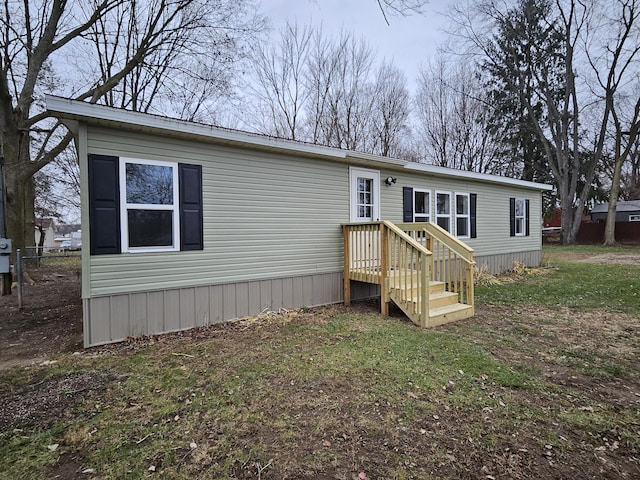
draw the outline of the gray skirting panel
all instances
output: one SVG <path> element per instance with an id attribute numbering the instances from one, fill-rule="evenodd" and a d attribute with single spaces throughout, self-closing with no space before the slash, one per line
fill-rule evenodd
<path id="1" fill-rule="evenodd" d="M 121 341 L 127 338 L 178 331 L 257 314 L 264 311 L 275 311 L 281 308 L 302 308 L 343 302 L 343 272 L 330 273 L 214 285 L 121 294 L 83 299 L 84 335 L 85 347 Z M 379 296 L 379 286 L 353 282 L 352 293 L 354 299 Z"/>
<path id="2" fill-rule="evenodd" d="M 86 347 L 121 341 L 127 338 L 178 331 L 257 314 L 264 311 L 275 311 L 281 308 L 302 308 L 343 302 L 343 272 L 329 273 L 205 286 L 190 287 L 114 295 L 83 299 L 84 343 Z M 491 273 L 499 273 L 511 268 L 516 261 L 532 266 L 540 265 L 541 251 L 532 251 L 475 257 L 479 269 L 486 264 Z M 353 300 L 380 296 L 380 286 L 352 281 L 351 292 Z"/>
<path id="3" fill-rule="evenodd" d="M 515 262 L 523 263 L 530 267 L 540 266 L 542 255 L 541 250 L 533 250 L 535 251 L 518 252 L 481 256 L 474 256 L 474 260 L 476 261 L 477 268 L 481 268 L 485 265 L 490 274 L 498 274 L 513 268 Z"/>

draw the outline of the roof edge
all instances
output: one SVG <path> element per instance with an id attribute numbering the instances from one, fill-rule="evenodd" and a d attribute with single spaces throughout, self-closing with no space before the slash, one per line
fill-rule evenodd
<path id="1" fill-rule="evenodd" d="M 47 111 L 53 115 L 76 120 L 109 122 L 146 127 L 154 130 L 175 132 L 179 134 L 199 136 L 234 143 L 264 147 L 287 151 L 294 153 L 304 153 L 341 159 L 346 158 L 346 151 L 335 148 L 296 141 L 277 138 L 259 134 L 201 124 L 153 114 L 129 111 L 103 105 L 93 104 L 82 101 L 46 94 L 45 99 Z"/>
<path id="2" fill-rule="evenodd" d="M 425 173 L 429 173 L 434 175 L 451 176 L 465 179 L 495 183 L 544 191 L 551 191 L 554 187 L 551 185 L 528 181 L 507 177 L 464 170 L 461 170 L 434 165 L 411 162 L 405 165 L 405 169 L 421 171 Z"/>

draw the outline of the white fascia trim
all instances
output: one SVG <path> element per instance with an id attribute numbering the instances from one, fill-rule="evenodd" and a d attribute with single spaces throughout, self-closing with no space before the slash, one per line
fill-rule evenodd
<path id="1" fill-rule="evenodd" d="M 294 153 L 305 153 L 341 159 L 346 158 L 347 152 L 336 148 L 321 146 L 245 132 L 206 125 L 151 114 L 136 112 L 50 95 L 45 95 L 47 111 L 56 116 L 59 114 L 63 117 L 79 120 L 91 120 L 113 122 L 125 125 L 131 125 L 188 135 L 194 135 L 234 143 L 284 150 Z"/>
<path id="2" fill-rule="evenodd" d="M 466 179 L 514 186 L 545 191 L 553 190 L 553 186 L 534 182 L 525 181 L 517 179 L 495 175 L 479 173 L 470 171 L 449 168 L 433 165 L 410 162 L 405 165 L 405 169 L 423 172 L 435 175 L 461 178 Z"/>
<path id="3" fill-rule="evenodd" d="M 387 157 L 359 152 L 351 151 L 345 151 L 348 159 L 354 160 L 358 160 L 366 162 L 370 164 L 378 164 L 394 166 L 395 167 L 408 165 L 406 164 L 410 163 L 406 160 L 396 159 L 391 157 Z"/>

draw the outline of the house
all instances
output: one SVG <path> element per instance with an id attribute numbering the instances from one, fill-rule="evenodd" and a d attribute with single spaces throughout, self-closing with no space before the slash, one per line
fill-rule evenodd
<path id="1" fill-rule="evenodd" d="M 83 245 L 82 256 L 82 288 L 85 346 L 104 344 L 135 336 L 176 331 L 286 307 L 316 306 L 382 294 L 383 307 L 390 299 L 417 314 L 411 317 L 424 323 L 424 306 L 433 308 L 453 293 L 467 317 L 472 312 L 473 282 L 467 280 L 475 262 L 495 273 L 511 267 L 515 261 L 537 266 L 541 259 L 542 192 L 552 187 L 508 178 L 444 168 L 286 140 L 47 96 L 47 108 L 74 132 L 80 161 Z M 442 279 L 431 293 L 428 275 L 437 271 Z M 422 304 L 409 298 L 412 291 L 427 295 Z M 422 265 L 420 273 L 409 271 L 406 266 Z M 441 252 L 437 260 L 429 250 Z"/>
<path id="2" fill-rule="evenodd" d="M 82 241 L 81 232 L 81 224 L 62 224 L 57 226 L 55 242 L 57 248 L 66 248 L 65 245 L 72 244 L 76 246 L 81 246 Z"/>
<path id="3" fill-rule="evenodd" d="M 45 252 L 56 248 L 56 244 L 55 240 L 56 232 L 55 224 L 52 218 L 42 218 L 40 219 L 36 219 L 35 224 L 35 238 L 36 246 L 40 247 Z"/>
<path id="4" fill-rule="evenodd" d="M 640 222 L 640 200 L 633 200 L 629 201 L 618 201 L 616 208 L 616 222 Z M 608 203 L 602 203 L 594 206 L 591 212 L 591 221 L 594 223 L 602 223 L 606 222 L 608 210 Z"/>

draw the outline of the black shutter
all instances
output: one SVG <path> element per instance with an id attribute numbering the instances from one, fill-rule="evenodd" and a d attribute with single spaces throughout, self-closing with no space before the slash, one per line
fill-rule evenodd
<path id="1" fill-rule="evenodd" d="M 114 156 L 96 155 L 88 155 L 89 199 L 90 255 L 116 254 L 121 252 L 120 211 L 119 168 L 119 158 Z"/>
<path id="2" fill-rule="evenodd" d="M 530 235 L 530 203 L 529 199 L 525 199 L 525 216 L 526 214 L 525 221 L 525 226 L 526 230 L 525 231 L 525 235 L 528 236 Z"/>
<path id="3" fill-rule="evenodd" d="M 510 217 L 510 236 L 515 236 L 516 232 L 515 217 L 515 207 L 516 199 L 514 198 L 510 198 L 510 209 L 509 213 Z"/>
<path id="4" fill-rule="evenodd" d="M 403 222 L 413 222 L 414 217 L 413 204 L 413 188 L 407 187 L 403 187 Z"/>
<path id="5" fill-rule="evenodd" d="M 179 176 L 180 246 L 180 250 L 203 250 L 203 212 L 202 189 L 202 167 L 199 165 L 179 164 Z"/>
<path id="6" fill-rule="evenodd" d="M 470 196 L 470 238 L 477 238 L 476 220 L 477 198 L 477 194 L 473 193 Z"/>

